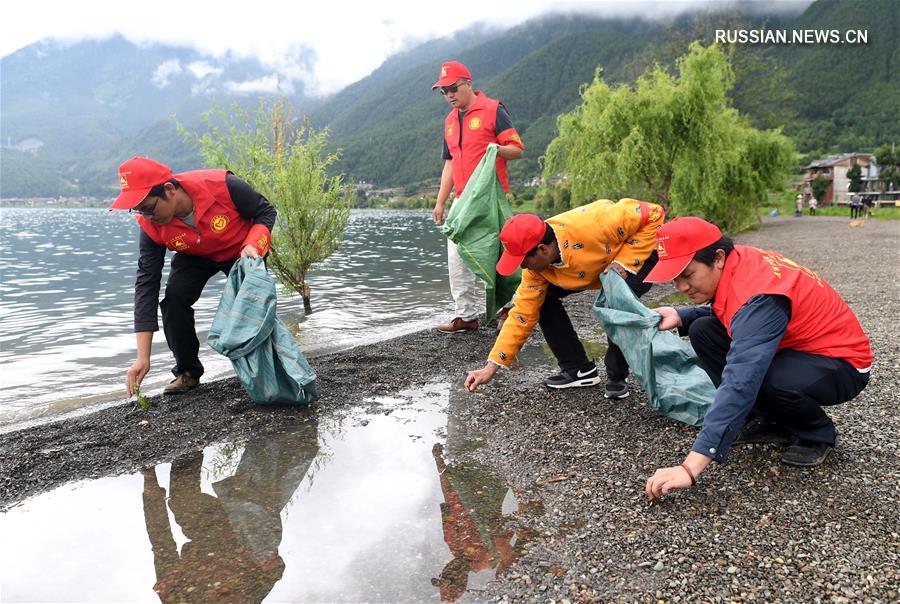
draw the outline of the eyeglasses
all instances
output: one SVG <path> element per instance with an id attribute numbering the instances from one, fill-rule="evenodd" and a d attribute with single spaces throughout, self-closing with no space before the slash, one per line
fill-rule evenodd
<path id="1" fill-rule="evenodd" d="M 440 88 L 441 95 L 446 95 L 452 93 L 457 93 L 460 87 L 468 83 L 464 80 L 449 86 L 444 86 Z"/>
<path id="2" fill-rule="evenodd" d="M 157 197 L 155 202 L 149 208 L 144 206 L 143 202 L 137 206 L 133 208 L 129 209 L 129 213 L 141 215 L 142 216 L 151 217 L 155 214 L 160 198 Z"/>

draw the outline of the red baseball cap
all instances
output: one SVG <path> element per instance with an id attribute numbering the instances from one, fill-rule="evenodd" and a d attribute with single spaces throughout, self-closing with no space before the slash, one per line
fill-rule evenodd
<path id="1" fill-rule="evenodd" d="M 450 61 L 442 63 L 440 76 L 437 82 L 432 87 L 432 91 L 440 87 L 449 86 L 454 84 L 461 79 L 471 79 L 471 75 L 465 65 L 457 61 Z"/>
<path id="2" fill-rule="evenodd" d="M 527 253 L 540 244 L 546 234 L 546 224 L 539 216 L 532 214 L 518 214 L 507 221 L 500 232 L 499 238 L 504 246 L 504 251 L 495 268 L 500 275 L 507 276 L 515 273 Z"/>
<path id="3" fill-rule="evenodd" d="M 682 217 L 665 224 L 657 230 L 657 243 L 656 248 L 659 260 L 643 281 L 648 283 L 670 281 L 679 275 L 691 261 L 696 252 L 718 241 L 723 235 L 721 231 L 716 225 L 697 217 Z"/>
<path id="4" fill-rule="evenodd" d="M 172 170 L 167 166 L 148 158 L 135 157 L 122 163 L 119 169 L 119 181 L 121 192 L 109 209 L 130 209 L 138 205 L 147 195 L 152 188 L 173 178 Z"/>

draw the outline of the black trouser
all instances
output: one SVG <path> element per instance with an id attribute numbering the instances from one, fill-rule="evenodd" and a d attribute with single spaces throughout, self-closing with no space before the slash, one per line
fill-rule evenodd
<path id="1" fill-rule="evenodd" d="M 840 404 L 854 398 L 868 384 L 869 374 L 860 372 L 846 361 L 790 349 L 782 349 L 775 355 L 763 381 L 750 417 L 760 417 L 764 420 L 778 424 L 803 441 L 820 442 L 835 445 L 835 432 L 834 423 L 821 407 Z M 720 385 L 731 341 L 723 324 L 715 317 L 703 317 L 692 322 L 688 331 L 691 343 L 703 367 L 716 387 Z"/>
<path id="2" fill-rule="evenodd" d="M 172 258 L 170 274 L 166 286 L 164 298 L 160 304 L 162 314 L 163 328 L 168 345 L 175 358 L 175 365 L 171 371 L 176 375 L 186 372 L 198 379 L 205 371 L 198 357 L 199 343 L 195 329 L 193 304 L 198 300 L 207 282 L 212 276 L 221 271 L 227 275 L 235 261 L 216 262 L 206 258 L 177 253 Z"/>
<path id="3" fill-rule="evenodd" d="M 541 310 L 539 323 L 549 347 L 557 359 L 560 369 L 564 371 L 583 367 L 589 363 L 584 347 L 580 340 L 562 303 L 562 299 L 577 290 L 566 290 L 550 283 Z M 604 359 L 608 380 L 621 381 L 627 377 L 629 369 L 626 359 L 620 349 L 607 337 L 608 347 Z M 653 285 L 642 281 L 658 261 L 655 249 L 637 274 L 629 274 L 625 280 L 632 292 L 640 299 Z"/>

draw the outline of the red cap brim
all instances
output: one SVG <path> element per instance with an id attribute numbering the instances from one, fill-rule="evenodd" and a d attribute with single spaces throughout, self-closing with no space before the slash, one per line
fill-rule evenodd
<path id="1" fill-rule="evenodd" d="M 645 283 L 654 283 L 671 281 L 679 275 L 687 266 L 693 258 L 693 253 L 688 255 L 660 260 L 648 274 L 644 280 Z"/>
<path id="2" fill-rule="evenodd" d="M 115 209 L 132 209 L 145 199 L 152 187 L 149 187 L 145 189 L 136 189 L 122 192 L 109 208 L 110 210 Z"/>
<path id="3" fill-rule="evenodd" d="M 512 254 L 507 251 L 504 251 L 499 260 L 496 266 L 497 273 L 503 276 L 508 276 L 513 274 L 520 268 L 522 260 L 525 258 L 525 255 L 516 255 Z"/>
<path id="4" fill-rule="evenodd" d="M 432 90 L 442 87 L 446 86 L 450 86 L 456 83 L 460 78 L 460 76 L 449 76 L 449 75 L 441 78 L 432 86 Z"/>

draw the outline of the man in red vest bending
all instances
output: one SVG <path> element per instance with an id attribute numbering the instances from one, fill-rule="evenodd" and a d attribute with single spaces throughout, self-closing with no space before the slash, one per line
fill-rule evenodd
<path id="1" fill-rule="evenodd" d="M 127 372 L 126 387 L 130 397 L 149 371 L 153 333 L 158 330 L 156 305 L 161 307 L 165 337 L 175 359 L 174 380 L 163 389 L 166 395 L 182 394 L 196 387 L 204 370 L 198 358 L 199 344 L 194 325 L 193 304 L 198 300 L 207 281 L 218 272 L 228 273 L 238 257 L 263 257 L 268 253 L 277 212 L 267 199 L 242 180 L 226 170 L 200 170 L 174 174 L 169 167 L 147 158 L 135 157 L 123 163 L 119 170 L 121 193 L 109 209 L 126 209 L 134 215 L 140 227 L 139 258 L 135 288 L 134 325 L 137 342 L 137 358 Z M 174 251 L 164 299 L 159 303 L 161 277 L 167 249 Z"/>
<path id="2" fill-rule="evenodd" d="M 700 363 L 718 389 L 690 452 L 679 466 L 660 469 L 647 481 L 646 494 L 653 500 L 676 489 L 689 488 L 712 460 L 723 462 L 732 444 L 755 442 L 786 445 L 781 462 L 798 466 L 819 466 L 836 444 L 835 425 L 822 408 L 852 400 L 867 385 L 873 357 L 868 339 L 850 306 L 817 274 L 775 252 L 735 244 L 714 225 L 694 216 L 675 219 L 657 230 L 658 265 L 646 276 L 647 283 L 674 280 L 676 288 L 697 304 L 712 304 L 682 308 L 662 307 L 655 309 L 661 316 L 659 330 L 677 328 L 688 335 Z"/>
<path id="3" fill-rule="evenodd" d="M 453 188 L 457 198 L 461 196 L 468 180 L 484 155 L 489 144 L 498 144 L 497 174 L 504 191 L 508 192 L 507 160 L 521 159 L 524 147 L 505 107 L 500 101 L 490 98 L 480 91 L 473 90 L 471 74 L 462 63 L 451 61 L 442 64 L 440 77 L 431 89 L 439 89 L 452 108 L 445 119 L 443 152 L 444 164 L 433 217 L 435 223 L 440 224 L 445 219 L 445 205 Z M 460 257 L 455 244 L 448 239 L 448 263 L 450 287 L 455 306 L 455 316 L 450 322 L 436 327 L 440 331 L 446 333 L 476 330 L 481 309 L 477 278 Z"/>

